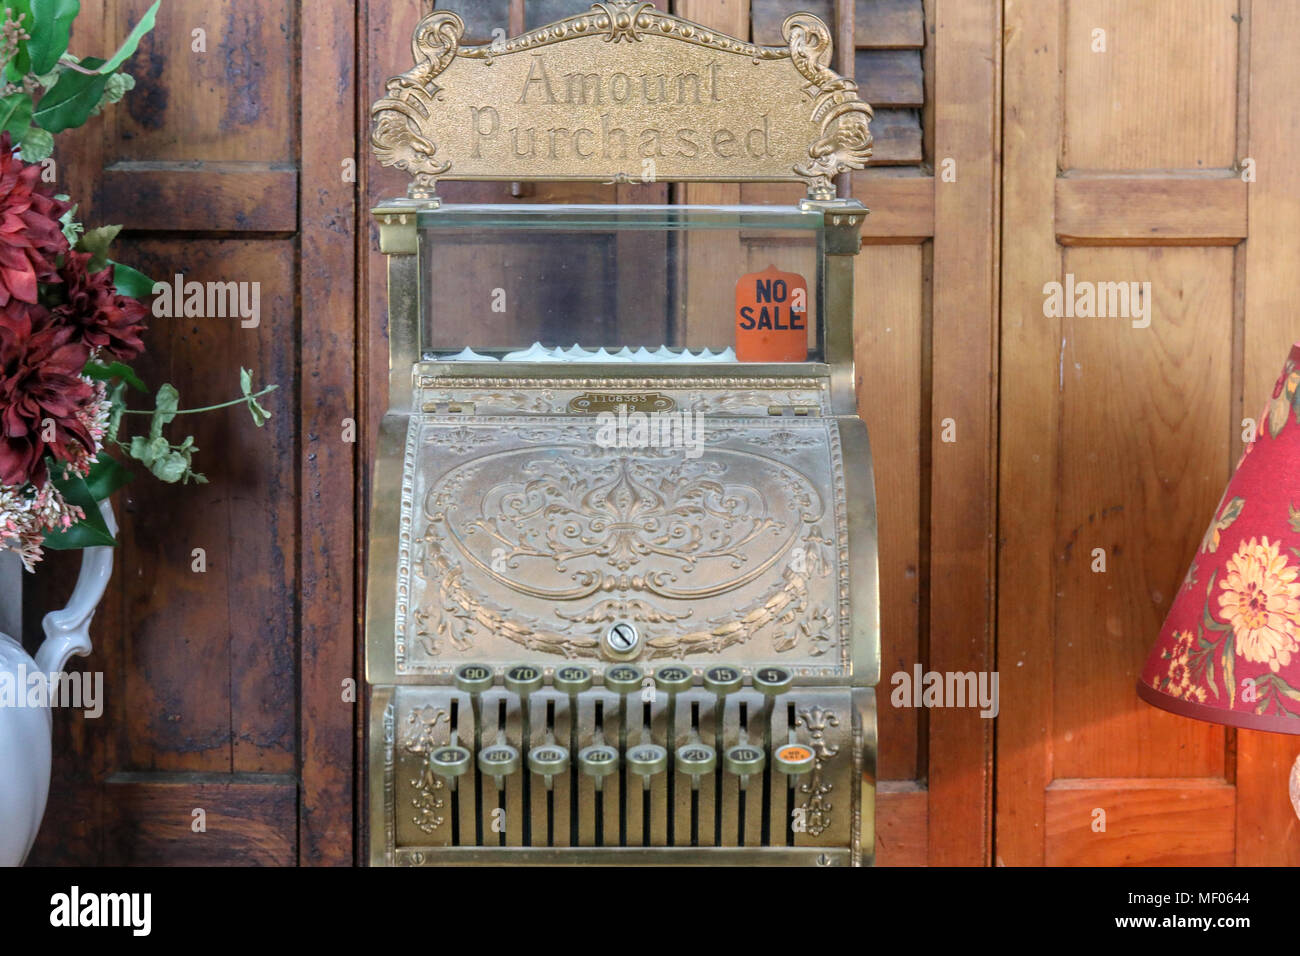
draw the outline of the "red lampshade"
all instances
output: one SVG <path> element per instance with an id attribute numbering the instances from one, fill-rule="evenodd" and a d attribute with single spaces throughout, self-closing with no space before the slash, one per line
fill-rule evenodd
<path id="1" fill-rule="evenodd" d="M 1258 730 L 1300 734 L 1300 345 L 1296 343 L 1258 423 L 1256 440 L 1249 444 L 1193 560 L 1138 682 L 1138 695 L 1151 704 L 1188 717 Z"/>

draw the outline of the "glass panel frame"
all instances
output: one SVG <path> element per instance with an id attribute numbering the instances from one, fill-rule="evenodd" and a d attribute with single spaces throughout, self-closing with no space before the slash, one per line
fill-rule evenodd
<path id="1" fill-rule="evenodd" d="M 455 268 L 440 273 L 438 248 L 462 234 L 467 244 L 482 243 L 484 236 L 531 238 L 546 232 L 566 241 L 584 234 L 609 236 L 613 248 L 619 235 L 628 235 L 632 243 L 644 243 L 647 232 L 665 235 L 663 271 L 666 318 L 661 342 L 580 341 L 585 349 L 669 345 L 720 349 L 734 344 L 734 323 L 727 341 L 690 341 L 695 332 L 682 323 L 687 311 L 685 281 L 689 269 L 699 269 L 687 243 L 673 237 L 696 235 L 706 242 L 709 235 L 732 232 L 750 253 L 788 241 L 806 247 L 797 251 L 813 274 L 795 268 L 808 279 L 810 336 L 806 362 L 822 362 L 825 355 L 825 303 L 826 225 L 823 210 L 793 205 L 486 204 L 450 204 L 420 210 L 415 218 L 420 240 L 421 358 L 449 357 L 466 347 L 495 358 L 532 346 L 536 336 L 504 345 L 497 342 L 474 341 L 475 322 L 437 325 L 446 290 L 455 289 L 458 279 Z M 614 317 L 603 324 L 619 331 L 626 299 L 637 300 L 640 289 L 617 289 L 618 279 L 592 278 L 615 289 L 594 290 Z M 712 313 L 720 308 L 717 300 L 732 301 L 735 279 L 771 264 L 765 256 L 750 256 L 764 261 L 750 269 L 742 267 L 714 296 Z M 543 345 L 569 347 L 576 337 L 552 334 Z M 619 262 L 617 248 L 604 254 L 610 263 Z M 480 301 L 493 290 L 476 290 L 474 302 Z"/>

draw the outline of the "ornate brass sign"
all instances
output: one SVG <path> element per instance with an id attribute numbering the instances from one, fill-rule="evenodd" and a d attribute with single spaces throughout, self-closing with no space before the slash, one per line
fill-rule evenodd
<path id="1" fill-rule="evenodd" d="M 412 173 L 411 198 L 429 199 L 438 180 L 671 181 L 806 181 L 814 198 L 833 198 L 832 176 L 864 165 L 871 155 L 870 106 L 859 99 L 856 84 L 831 70 L 831 34 L 823 22 L 808 13 L 793 14 L 783 24 L 784 47 L 755 45 L 659 11 L 643 0 L 614 0 L 594 4 L 592 10 L 500 43 L 461 47 L 464 24 L 456 14 L 437 10 L 420 21 L 411 42 L 416 66 L 387 83 L 388 94 L 374 105 L 372 144 L 380 161 Z"/>

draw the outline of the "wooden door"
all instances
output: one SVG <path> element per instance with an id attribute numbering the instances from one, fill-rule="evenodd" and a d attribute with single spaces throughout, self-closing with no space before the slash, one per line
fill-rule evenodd
<path id="1" fill-rule="evenodd" d="M 261 318 L 256 328 L 225 318 L 153 319 L 140 369 L 155 386 L 173 381 L 188 408 L 238 397 L 241 365 L 280 388 L 266 402 L 273 418 L 259 431 L 242 410 L 175 421 L 195 437 L 207 485 L 171 488 L 143 474 L 115 500 L 122 529 L 113 581 L 92 629 L 95 654 L 74 666 L 105 672 L 106 713 L 95 721 L 65 710 L 55 717 L 55 770 L 47 819 L 31 861 L 38 863 L 349 863 L 353 858 L 353 758 L 355 710 L 354 576 L 355 450 L 346 423 L 359 417 L 354 373 L 356 144 L 353 5 L 343 0 L 169 0 L 129 67 L 139 86 L 121 103 L 58 143 L 59 186 L 74 197 L 87 224 L 121 223 L 127 228 L 113 254 L 156 278 L 260 283 Z M 117 47 L 150 0 L 106 0 L 82 5 L 71 49 L 89 53 Z M 75 556 L 61 556 L 31 582 L 26 600 L 28 637 L 38 634 L 40 613 L 56 606 L 76 568 Z"/>
<path id="2" fill-rule="evenodd" d="M 1242 422 L 1259 408 L 1300 328 L 1295 131 L 1300 125 L 1299 9 L 1283 0 L 1006 0 L 998 627 L 1002 704 L 998 735 L 996 860 L 1008 864 L 1294 864 L 1300 861 L 1300 836 L 1287 797 L 1286 774 L 1298 746 L 1276 735 L 1230 730 L 1177 717 L 1144 704 L 1133 693 L 1138 673 L 1241 448 Z M 1146 317 L 1052 317 L 1045 307 L 1045 284 L 1073 282 L 1141 282 Z"/>

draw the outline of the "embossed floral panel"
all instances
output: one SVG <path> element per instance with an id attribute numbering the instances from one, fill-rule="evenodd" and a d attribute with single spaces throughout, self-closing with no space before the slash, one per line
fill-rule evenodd
<path id="1" fill-rule="evenodd" d="M 848 674 L 850 646 L 841 605 L 848 572 L 839 555 L 844 508 L 838 427 L 835 418 L 718 420 L 699 413 L 707 455 L 675 448 L 601 448 L 595 418 L 424 415 L 412 419 L 407 450 L 412 486 L 403 505 L 403 525 L 412 542 L 410 558 L 399 568 L 398 673 L 438 673 L 469 657 L 489 663 L 509 662 L 528 651 L 600 664 L 599 637 L 613 622 L 627 620 L 646 635 L 645 660 L 714 660 L 731 648 L 785 662 L 803 677 Z M 697 408 L 714 410 L 706 389 L 691 398 L 676 394 Z"/>

